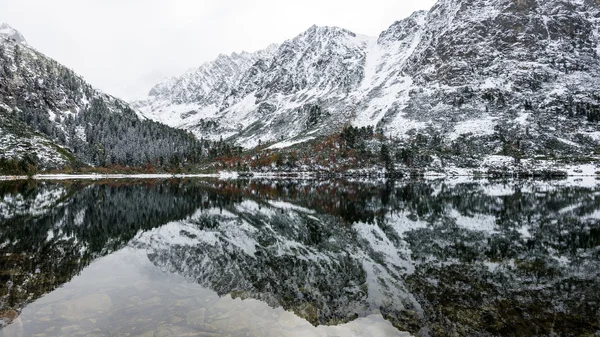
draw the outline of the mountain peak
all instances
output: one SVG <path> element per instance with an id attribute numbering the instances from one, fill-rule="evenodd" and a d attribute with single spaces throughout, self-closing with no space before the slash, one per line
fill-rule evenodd
<path id="1" fill-rule="evenodd" d="M 330 35 L 332 36 L 345 35 L 356 36 L 356 34 L 346 29 L 338 27 L 332 26 L 322 26 L 313 25 L 299 36 L 326 36 Z"/>
<path id="2" fill-rule="evenodd" d="M 397 21 L 393 24 L 386 30 L 381 33 L 378 40 L 381 43 L 388 41 L 398 41 L 402 39 L 405 39 L 408 35 L 413 34 L 423 26 L 425 25 L 428 11 L 416 11 L 411 15 L 404 19 Z"/>
<path id="3" fill-rule="evenodd" d="M 277 48 L 269 47 L 270 53 L 261 53 L 248 62 L 211 64 L 210 69 L 178 81 L 160 100 L 150 100 L 142 105 L 145 113 L 172 126 L 187 129 L 207 139 L 227 138 L 246 148 L 252 148 L 260 142 L 298 143 L 339 132 L 345 122 L 357 127 L 372 127 L 410 145 L 418 133 L 426 133 L 450 148 L 462 146 L 464 138 L 474 139 L 474 146 L 464 151 L 479 151 L 484 156 L 497 156 L 506 139 L 527 139 L 528 156 L 555 148 L 547 139 L 561 143 L 560 151 L 570 156 L 577 151 L 587 151 L 600 138 L 598 84 L 600 69 L 598 62 L 600 21 L 597 17 L 599 0 L 439 0 L 430 11 L 418 11 L 394 23 L 377 38 L 355 34 L 342 28 L 314 25 L 295 37 L 287 40 Z M 571 130 L 580 130 L 577 138 L 563 138 Z M 554 113 L 562 114 L 560 123 L 555 123 Z"/>
<path id="4" fill-rule="evenodd" d="M 0 23 L 0 39 L 6 39 L 11 40 L 17 43 L 23 44 L 27 44 L 27 43 L 23 35 L 18 31 L 6 23 L 2 23 L 1 25 Z"/>

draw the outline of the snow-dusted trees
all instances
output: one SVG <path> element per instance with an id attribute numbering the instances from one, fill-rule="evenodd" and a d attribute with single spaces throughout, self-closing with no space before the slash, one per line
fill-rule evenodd
<path id="1" fill-rule="evenodd" d="M 151 165 L 176 167 L 185 162 L 196 162 L 200 156 L 200 143 L 189 133 L 171 128 L 156 122 L 138 119 L 134 112 L 127 107 L 122 107 L 121 113 L 112 113 L 104 101 L 100 99 L 96 99 L 91 102 L 90 106 L 75 118 L 66 122 L 69 130 L 68 143 L 78 157 L 99 166 L 123 165 L 136 166 Z"/>
<path id="2" fill-rule="evenodd" d="M 143 166 L 150 165 L 168 168 L 177 168 L 186 163 L 199 161 L 201 153 L 201 144 L 188 132 L 174 129 L 162 124 L 147 120 L 141 120 L 126 103 L 97 91 L 71 70 L 26 47 L 7 44 L 0 51 L 0 102 L 12 110 L 5 113 L 7 117 L 23 122 L 34 130 L 46 135 L 56 143 L 71 150 L 79 162 L 100 166 L 122 165 L 129 166 Z"/>

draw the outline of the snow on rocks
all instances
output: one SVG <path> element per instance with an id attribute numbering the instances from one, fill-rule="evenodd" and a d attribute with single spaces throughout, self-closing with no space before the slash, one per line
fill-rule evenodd
<path id="1" fill-rule="evenodd" d="M 457 157 L 472 157 L 480 167 L 476 170 L 508 169 L 516 163 L 515 158 L 492 158 L 505 150 L 513 148 L 523 153 L 516 157 L 532 159 L 520 164 L 530 170 L 536 162 L 532 158 L 549 154 L 558 157 L 585 157 L 600 146 L 600 125 L 586 114 L 600 106 L 598 97 L 600 69 L 593 52 L 600 47 L 598 31 L 598 7 L 582 1 L 538 1 L 535 11 L 514 9 L 520 5 L 508 0 L 476 0 L 468 5 L 456 0 L 441 0 L 429 11 L 421 11 L 395 23 L 377 37 L 367 37 L 336 27 L 312 27 L 296 37 L 258 52 L 223 56 L 181 76 L 156 85 L 148 101 L 135 102 L 148 116 L 191 131 L 199 137 L 214 139 L 222 137 L 246 148 L 253 148 L 262 142 L 272 144 L 269 149 L 277 150 L 339 132 L 344 125 L 372 126 L 383 135 L 404 141 L 408 147 L 418 135 L 442 139 L 442 149 L 460 149 L 466 142 L 473 148 Z M 457 160 L 444 166 L 456 166 L 455 175 L 468 174 L 476 169 L 464 169 Z M 577 34 L 563 36 L 556 33 L 577 26 Z M 500 27 L 524 27 L 520 34 Z M 539 162 L 545 169 L 564 165 Z M 431 166 L 425 170 L 432 173 L 442 170 Z M 160 100 L 157 107 L 152 100 Z"/>

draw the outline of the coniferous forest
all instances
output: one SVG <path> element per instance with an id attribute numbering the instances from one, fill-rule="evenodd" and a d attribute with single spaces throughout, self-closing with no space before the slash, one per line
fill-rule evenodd
<path id="1" fill-rule="evenodd" d="M 34 134 L 50 142 L 64 158 L 62 163 L 46 165 L 52 158 L 43 158 L 37 153 L 31 153 L 32 148 L 25 147 L 23 152 L 27 153 L 27 163 L 23 162 L 24 154 L 19 159 L 3 157 L 2 170 L 29 173 L 21 168 L 29 164 L 46 168 L 60 168 L 61 164 L 75 168 L 85 165 L 105 167 L 122 166 L 146 167 L 151 166 L 161 169 L 174 169 L 191 162 L 197 162 L 202 155 L 202 144 L 189 132 L 174 129 L 136 114 L 125 102 L 97 91 L 69 69 L 27 47 L 6 41 L 0 48 L 0 115 L 7 122 L 0 126 L 6 134 L 25 137 Z"/>

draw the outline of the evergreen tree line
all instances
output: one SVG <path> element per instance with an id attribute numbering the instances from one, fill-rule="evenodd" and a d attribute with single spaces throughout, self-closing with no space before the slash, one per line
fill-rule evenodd
<path id="1" fill-rule="evenodd" d="M 357 149 L 361 146 L 364 141 L 371 139 L 374 135 L 374 130 L 373 126 L 361 127 L 359 128 L 351 125 L 343 128 L 343 129 L 340 135 L 345 144 L 348 149 Z"/>
<path id="2" fill-rule="evenodd" d="M 596 122 L 600 122 L 600 105 L 596 102 L 600 102 L 600 96 L 593 94 L 591 98 L 593 102 L 576 102 L 573 97 L 574 96 L 569 95 L 563 105 L 561 111 L 566 114 L 570 117 L 581 117 L 585 118 L 589 122 L 593 123 Z"/>
<path id="3" fill-rule="evenodd" d="M 67 144 L 80 159 L 101 166 L 121 165 L 134 166 L 141 166 L 149 164 L 159 167 L 178 167 L 187 162 L 198 162 L 201 153 L 200 144 L 191 134 L 151 121 L 140 121 L 133 111 L 127 107 L 119 107 L 123 113 L 112 113 L 106 103 L 100 99 L 94 99 L 86 110 L 76 116 L 66 118 L 64 122 L 66 134 Z"/>
<path id="4" fill-rule="evenodd" d="M 200 141 L 201 146 L 202 150 L 201 152 L 203 157 L 206 157 L 211 159 L 215 159 L 220 157 L 224 157 L 239 156 L 243 153 L 243 148 L 240 146 L 236 146 L 229 143 L 220 138 L 219 141 L 213 141 L 202 139 Z"/>

